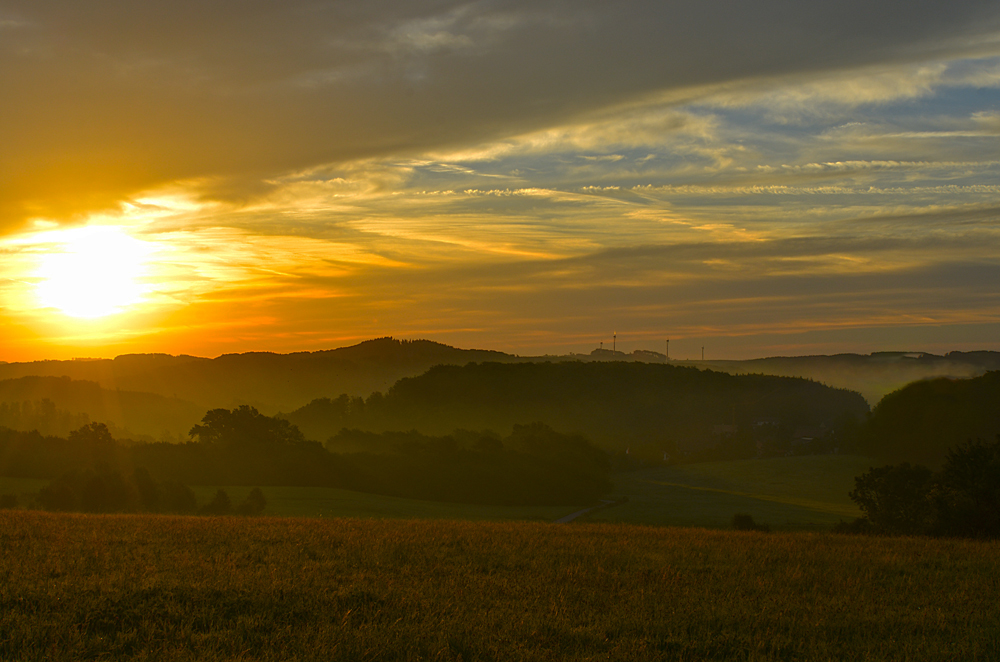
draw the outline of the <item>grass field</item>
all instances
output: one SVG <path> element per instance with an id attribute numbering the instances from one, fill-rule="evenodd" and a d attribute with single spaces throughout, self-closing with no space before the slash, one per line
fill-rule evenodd
<path id="1" fill-rule="evenodd" d="M 267 502 L 265 514 L 282 517 L 306 517 L 403 518 L 479 520 L 528 520 L 551 521 L 580 508 L 557 506 L 485 506 L 435 502 L 384 496 L 331 488 L 287 487 L 264 487 L 263 491 Z M 22 507 L 29 506 L 38 490 L 51 482 L 46 480 L 9 478 L 0 477 L 0 494 L 16 494 Z M 240 503 L 251 490 L 252 486 L 191 486 L 200 504 L 208 503 L 219 488 L 225 489 L 234 505 Z"/>
<path id="2" fill-rule="evenodd" d="M 586 520 L 623 523 L 718 528 L 729 527 L 733 514 L 744 511 L 779 530 L 827 530 L 839 520 L 849 520 L 861 515 L 846 493 L 854 486 L 853 478 L 867 470 L 874 462 L 864 457 L 825 455 L 680 465 L 616 474 L 613 497 L 628 497 L 628 502 L 589 514 Z M 405 499 L 327 488 L 267 487 L 263 490 L 268 503 L 265 514 L 286 517 L 334 517 L 552 521 L 588 505 L 573 507 L 478 506 Z M 47 481 L 0 478 L 0 494 L 16 493 L 24 506 Z M 243 500 L 251 488 L 247 486 L 223 486 L 235 504 Z M 193 486 L 201 504 L 207 502 L 220 486 Z"/>
<path id="3" fill-rule="evenodd" d="M 854 477 L 868 470 L 876 462 L 864 456 L 818 455 L 665 466 L 615 475 L 615 496 L 628 496 L 628 503 L 594 512 L 586 518 L 596 521 L 719 528 L 728 526 L 734 513 L 750 513 L 756 521 L 769 523 L 773 528 L 787 530 L 826 530 L 841 519 L 847 521 L 862 515 L 847 494 L 854 486 Z"/>
<path id="4" fill-rule="evenodd" d="M 7 660 L 524 660 L 1000 660 L 1000 543 L 902 538 L 863 538 L 811 533 L 753 533 L 603 524 L 570 525 L 406 520 L 236 518 L 58 514 L 0 510 L 0 659 Z"/>
<path id="5" fill-rule="evenodd" d="M 331 488 L 268 487 L 262 488 L 267 500 L 266 514 L 283 517 L 319 517 L 452 519 L 467 520 L 529 520 L 550 521 L 573 511 L 573 507 L 553 506 L 490 506 L 436 502 L 377 495 Z M 234 504 L 243 500 L 252 488 L 243 486 L 193 486 L 200 503 L 207 502 L 219 487 L 226 490 Z"/>

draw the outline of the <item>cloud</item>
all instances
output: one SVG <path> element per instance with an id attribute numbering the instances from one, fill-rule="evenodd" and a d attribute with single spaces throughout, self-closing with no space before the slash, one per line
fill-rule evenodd
<path id="1" fill-rule="evenodd" d="M 396 0 L 359 3 L 248 0 L 238 6 L 217 0 L 140 3 L 35 0 L 8 2 L 0 54 L 0 83 L 5 99 L 0 108 L 0 180 L 0 232 L 33 217 L 63 218 L 116 203 L 143 190 L 182 180 L 216 182 L 210 194 L 236 200 L 255 196 L 267 188 L 261 181 L 325 164 L 450 150 L 545 129 L 606 108 L 673 90 L 724 82 L 840 69 L 963 52 L 997 30 L 996 3 L 909 1 L 815 3 L 704 1 L 607 3 L 596 0 L 532 2 L 463 2 Z"/>
<path id="2" fill-rule="evenodd" d="M 972 119 L 976 125 L 986 132 L 992 134 L 1000 134 L 1000 112 L 994 111 L 980 111 L 973 114 Z"/>

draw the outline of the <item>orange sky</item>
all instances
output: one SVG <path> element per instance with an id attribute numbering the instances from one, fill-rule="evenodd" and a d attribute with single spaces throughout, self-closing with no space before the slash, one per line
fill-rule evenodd
<path id="1" fill-rule="evenodd" d="M 591 2 L 245 3 L 235 15 L 230 3 L 7 2 L 0 10 L 0 275 L 0 361 L 154 352 L 214 356 L 225 352 L 321 350 L 386 335 L 527 354 L 588 352 L 617 332 L 619 349 L 662 349 L 668 337 L 675 358 L 747 358 L 766 355 L 905 350 L 1000 349 L 1000 11 L 994 3 L 872 2 L 861 3 Z"/>

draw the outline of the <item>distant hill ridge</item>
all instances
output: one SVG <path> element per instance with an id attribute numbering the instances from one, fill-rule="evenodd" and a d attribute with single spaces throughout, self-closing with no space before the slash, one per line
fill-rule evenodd
<path id="1" fill-rule="evenodd" d="M 92 421 L 105 423 L 114 429 L 118 436 L 160 438 L 165 431 L 174 437 L 185 437 L 190 427 L 199 421 L 204 414 L 204 409 L 190 402 L 152 393 L 102 388 L 98 382 L 51 376 L 27 376 L 0 381 L 0 426 L 24 430 L 37 429 L 43 433 L 64 436 L 70 431 Z"/>
<path id="2" fill-rule="evenodd" d="M 386 390 L 401 378 L 419 374 L 438 364 L 464 365 L 469 362 L 526 360 L 496 351 L 459 349 L 427 340 L 402 341 L 387 337 L 363 342 L 353 346 L 329 350 L 283 354 L 264 352 L 225 354 L 213 359 L 185 355 L 149 354 L 124 355 L 111 359 L 52 361 L 0 364 L 0 380 L 29 376 L 67 377 L 95 382 L 106 388 L 148 392 L 190 401 L 205 409 L 251 404 L 267 414 L 299 407 L 317 397 L 347 393 L 365 396 L 376 390 Z"/>
<path id="3" fill-rule="evenodd" d="M 943 356 L 920 352 L 900 352 L 877 352 L 869 355 L 849 354 L 776 357 L 736 361 L 702 361 L 698 365 L 735 374 L 754 373 L 809 378 L 834 387 L 858 391 L 874 407 L 884 396 L 913 382 L 935 378 L 970 378 L 980 376 L 988 371 L 1000 369 L 1000 351 L 949 352 Z"/>
<path id="4" fill-rule="evenodd" d="M 506 363 L 580 361 L 617 361 L 667 363 L 665 355 L 643 349 L 629 354 L 598 349 L 590 354 L 535 357 L 516 356 L 493 350 L 461 349 L 428 340 L 400 340 L 383 337 L 336 349 L 284 354 L 264 352 L 225 354 L 216 358 L 161 354 L 130 354 L 108 359 L 0 363 L 0 380 L 32 376 L 66 377 L 98 383 L 104 389 L 152 393 L 191 402 L 203 410 L 249 404 L 268 414 L 296 409 L 317 398 L 347 395 L 366 397 L 375 391 L 385 392 L 400 379 L 420 375 L 434 366 L 490 362 Z M 981 351 L 973 352 L 951 352 L 943 356 L 914 352 L 881 352 L 868 355 L 849 354 L 767 358 L 742 361 L 672 361 L 676 364 L 734 373 L 751 373 L 808 378 L 833 387 L 858 391 L 874 406 L 886 394 L 914 381 L 937 377 L 969 378 L 1000 367 L 1000 352 Z"/>
<path id="5" fill-rule="evenodd" d="M 446 434 L 456 429 L 488 430 L 507 435 L 515 425 L 540 421 L 563 433 L 580 433 L 608 449 L 622 451 L 634 444 L 654 444 L 666 453 L 710 447 L 719 441 L 717 427 L 748 429 L 765 423 L 790 429 L 803 426 L 839 428 L 846 419 L 861 420 L 870 408 L 857 393 L 829 387 L 807 379 L 756 375 L 733 375 L 687 367 L 637 362 L 563 362 L 471 363 L 464 366 L 437 366 L 419 376 L 402 379 L 386 392 L 361 400 L 322 398 L 284 416 L 311 438 L 324 440 L 346 427 L 376 432 L 413 429 L 426 434 Z"/>

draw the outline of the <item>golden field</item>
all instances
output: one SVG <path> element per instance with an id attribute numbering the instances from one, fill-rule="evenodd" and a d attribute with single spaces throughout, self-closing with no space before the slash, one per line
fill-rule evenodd
<path id="1" fill-rule="evenodd" d="M 121 660 L 992 660 L 1000 658 L 1000 543 L 908 538 L 864 538 L 821 533 L 755 533 L 610 524 L 277 518 L 235 518 L 59 514 L 9 509 L 0 515 L 0 660 L 114 659 Z"/>

